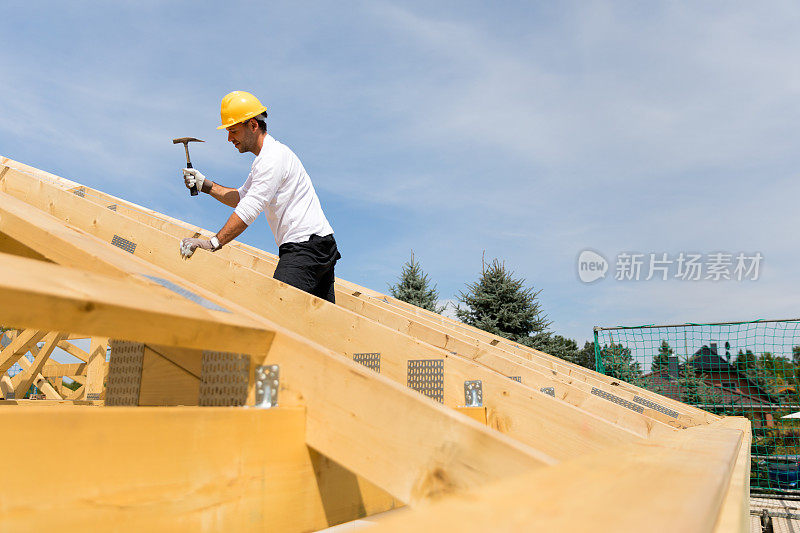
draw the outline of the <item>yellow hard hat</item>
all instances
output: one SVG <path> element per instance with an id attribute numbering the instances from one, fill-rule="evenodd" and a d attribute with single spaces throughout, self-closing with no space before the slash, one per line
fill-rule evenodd
<path id="1" fill-rule="evenodd" d="M 251 93 L 243 91 L 234 91 L 223 97 L 221 104 L 221 110 L 220 112 L 222 124 L 216 129 L 223 129 L 257 116 L 267 111 L 266 107 Z"/>

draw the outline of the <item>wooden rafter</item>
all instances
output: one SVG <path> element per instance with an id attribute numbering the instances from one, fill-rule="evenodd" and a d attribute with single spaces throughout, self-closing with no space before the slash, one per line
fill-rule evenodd
<path id="1" fill-rule="evenodd" d="M 311 446 L 373 482 L 404 502 L 427 498 L 466 487 L 479 480 L 498 479 L 526 469 L 555 463 L 546 453 L 522 445 L 433 402 L 373 372 L 281 329 L 280 336 L 253 323 L 246 327 L 221 313 L 212 319 L 198 306 L 185 307 L 154 288 L 146 291 L 138 284 L 0 253 L 0 299 L 13 304 L 0 308 L 0 321 L 34 327 L 55 322 L 59 330 L 80 330 L 95 336 L 130 338 L 140 337 L 163 344 L 195 348 L 204 341 L 220 350 L 235 351 L 241 349 L 243 336 L 254 346 L 269 346 L 268 360 L 281 366 L 286 398 L 302 399 L 308 410 L 307 443 Z M 376 456 L 369 453 L 373 446 L 387 453 Z M 26 301 L 23 313 L 17 302 Z M 168 335 L 171 326 L 181 330 Z M 148 324 L 147 329 L 135 324 Z"/>
<path id="2" fill-rule="evenodd" d="M 150 386 L 154 402 L 164 401 L 163 389 L 185 380 L 190 402 L 201 377 L 199 362 L 203 349 L 251 353 L 248 404 L 254 401 L 253 372 L 257 364 L 281 365 L 281 406 L 304 406 L 306 444 L 402 501 L 413 503 L 452 494 L 456 497 L 385 522 L 386 530 L 439 529 L 481 530 L 546 528 L 565 529 L 638 530 L 645 523 L 650 530 L 729 531 L 746 528 L 749 469 L 749 423 L 743 419 L 717 417 L 527 348 L 410 307 L 343 281 L 339 282 L 336 307 L 272 280 L 273 257 L 235 242 L 213 255 L 200 250 L 191 261 L 181 261 L 173 251 L 189 225 L 121 200 L 113 212 L 105 205 L 111 197 L 84 187 L 80 197 L 66 190 L 80 185 L 0 158 L 0 234 L 14 241 L 0 241 L 26 259 L 0 254 L 0 301 L 12 303 L 0 308 L 0 323 L 93 337 L 82 388 L 64 397 L 78 399 L 97 389 L 105 370 L 104 336 L 145 342 L 140 402 Z M 410 359 L 442 359 L 445 368 L 444 407 L 406 388 L 406 365 Z M 678 412 L 677 423 L 647 409 L 635 414 L 593 395 L 594 388 L 629 401 L 636 396 L 659 401 Z M 482 379 L 485 408 L 456 413 L 465 379 Z M 213 311 L 177 296 L 153 279 L 154 275 L 232 312 Z M 380 375 L 350 360 L 357 352 L 381 352 Z M 21 363 L 34 379 L 44 380 L 48 366 L 35 349 L 36 361 Z M 108 246 L 114 235 L 135 244 L 135 254 Z M 546 384 L 561 392 L 551 399 L 537 389 Z M 574 513 L 576 498 L 589 513 Z M 524 384 L 508 380 L 509 375 L 522 376 Z M 669 497 L 671 513 L 660 503 Z M 250 335 L 246 344 L 234 335 Z"/>
<path id="3" fill-rule="evenodd" d="M 340 305 L 403 333 L 407 333 L 448 351 L 455 351 L 507 376 L 516 376 L 536 390 L 546 387 L 554 388 L 557 396 L 572 404 L 623 426 L 640 435 L 649 436 L 652 431 L 661 429 L 659 424 L 654 425 L 648 420 L 656 420 L 675 427 L 684 427 L 715 420 L 716 416 L 623 382 L 614 382 L 614 393 L 630 403 L 640 397 L 677 411 L 677 417 L 640 405 L 642 413 L 620 411 L 592 393 L 596 386 L 608 387 L 613 380 L 562 360 L 486 333 L 431 312 L 423 310 L 343 280 L 337 280 L 337 298 Z M 177 237 L 183 236 L 186 231 L 209 233 L 196 227 L 98 191 L 87 189 L 92 192 L 85 200 L 103 205 L 110 203 L 124 207 L 121 211 L 140 222 Z M 271 276 L 277 259 L 270 254 L 235 241 L 217 254 L 259 273 Z M 60 178 L 47 174 L 49 179 L 60 182 Z M 74 182 L 65 182 L 65 187 L 74 188 Z M 13 163 L 30 171 L 29 167 Z M 41 171 L 31 170 L 41 175 Z"/>
<path id="4" fill-rule="evenodd" d="M 206 289 L 271 319 L 343 355 L 351 356 L 355 352 L 381 352 L 383 374 L 405 385 L 407 378 L 406 363 L 412 359 L 441 359 L 445 366 L 445 403 L 451 406 L 463 404 L 463 382 L 479 378 L 483 383 L 483 394 L 490 425 L 555 457 L 564 458 L 643 436 L 613 422 L 590 416 L 563 401 L 553 399 L 472 362 L 468 359 L 400 333 L 342 308 L 322 301 L 253 271 L 239 266 L 213 254 L 200 253 L 187 262 L 160 251 L 175 249 L 179 240 L 152 228 L 135 223 L 118 213 L 105 209 L 92 212 L 82 198 L 55 188 L 48 188 L 38 195 L 29 195 L 28 200 L 45 201 L 56 216 L 64 216 L 109 242 L 114 234 L 121 234 L 138 245 L 135 257 L 141 256 L 175 275 L 195 279 Z M 1 196 L 0 209 L 5 215 L 0 222 L 0 229 L 38 247 L 37 240 L 26 240 L 25 234 L 48 235 L 48 244 L 40 251 L 87 268 L 96 268 L 99 257 L 108 257 L 102 271 L 109 271 L 109 264 L 123 272 L 122 257 L 131 260 L 131 255 L 120 251 L 114 256 L 106 244 L 100 249 L 89 236 L 65 228 L 65 224 L 46 220 L 47 214 L 28 213 L 25 208 L 9 196 Z M 34 185 L 28 177 L 13 171 L 8 173 L 3 183 L 4 190 L 30 190 Z M 648 431 L 671 430 L 667 425 L 655 420 Z M 592 428 L 592 440 L 580 437 L 587 424 Z M 252 292 L 252 286 L 264 286 L 269 297 Z M 217 271 L 219 275 L 197 276 L 197 271 Z M 330 331 L 347 332 L 341 336 Z"/>

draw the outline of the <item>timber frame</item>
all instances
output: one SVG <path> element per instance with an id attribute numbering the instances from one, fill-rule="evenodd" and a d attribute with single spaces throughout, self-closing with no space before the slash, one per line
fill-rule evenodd
<path id="1" fill-rule="evenodd" d="M 37 483 L 59 464 L 46 447 L 68 436 L 65 454 L 89 466 L 79 484 L 52 481 L 52 498 L 40 503 L 40 525 L 59 525 L 66 514 L 75 525 L 110 519 L 131 529 L 310 531 L 409 505 L 410 509 L 378 520 L 378 530 L 456 528 L 471 531 L 547 528 L 615 530 L 748 531 L 750 422 L 743 418 L 720 417 L 511 342 L 337 278 L 336 306 L 272 279 L 276 256 L 235 241 L 213 254 L 200 249 L 189 262 L 179 258 L 179 239 L 208 231 L 10 159 L 0 158 L 0 324 L 8 328 L 0 355 L 0 419 L 15 435 L 7 449 L 13 457 L 37 456 L 36 464 L 10 468 L 12 494 L 0 500 L 0 522 L 12 530 L 26 528 L 26 510 L 37 503 Z M 278 365 L 277 407 L 263 408 L 261 374 Z M 49 359 L 57 347 L 82 362 L 63 365 Z M 21 399 L 33 384 L 41 391 L 42 400 Z M 479 383 L 480 396 L 469 396 L 467 383 Z M 23 369 L 12 378 L 5 374 L 15 362 Z M 100 463 L 96 459 L 95 442 L 104 442 Z M 586 512 L 575 512 L 577 499 Z"/>

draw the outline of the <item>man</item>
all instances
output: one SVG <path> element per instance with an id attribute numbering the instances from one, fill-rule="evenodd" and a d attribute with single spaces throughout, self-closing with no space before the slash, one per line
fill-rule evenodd
<path id="1" fill-rule="evenodd" d="M 209 240 L 196 238 L 183 239 L 180 246 L 181 255 L 187 260 L 198 247 L 214 252 L 240 235 L 264 210 L 279 249 L 279 261 L 274 274 L 274 278 L 321 298 L 335 303 L 334 288 L 334 265 L 340 257 L 331 226 L 325 216 L 311 181 L 297 156 L 287 147 L 268 134 L 266 127 L 267 110 L 254 95 L 243 91 L 234 91 L 223 97 L 221 105 L 221 129 L 227 129 L 228 139 L 241 153 L 250 152 L 256 155 L 245 183 L 237 189 L 226 187 L 212 181 L 195 169 L 183 169 L 185 185 L 211 195 L 217 200 L 235 209 L 222 229 Z"/>

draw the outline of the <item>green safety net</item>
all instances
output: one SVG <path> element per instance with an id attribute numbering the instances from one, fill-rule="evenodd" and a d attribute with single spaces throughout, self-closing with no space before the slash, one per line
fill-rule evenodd
<path id="1" fill-rule="evenodd" d="M 753 434 L 751 453 L 751 491 L 800 495 L 800 358 L 800 319 L 741 322 L 624 327 L 595 327 L 596 371 L 722 416 L 745 416 L 751 421 Z"/>

